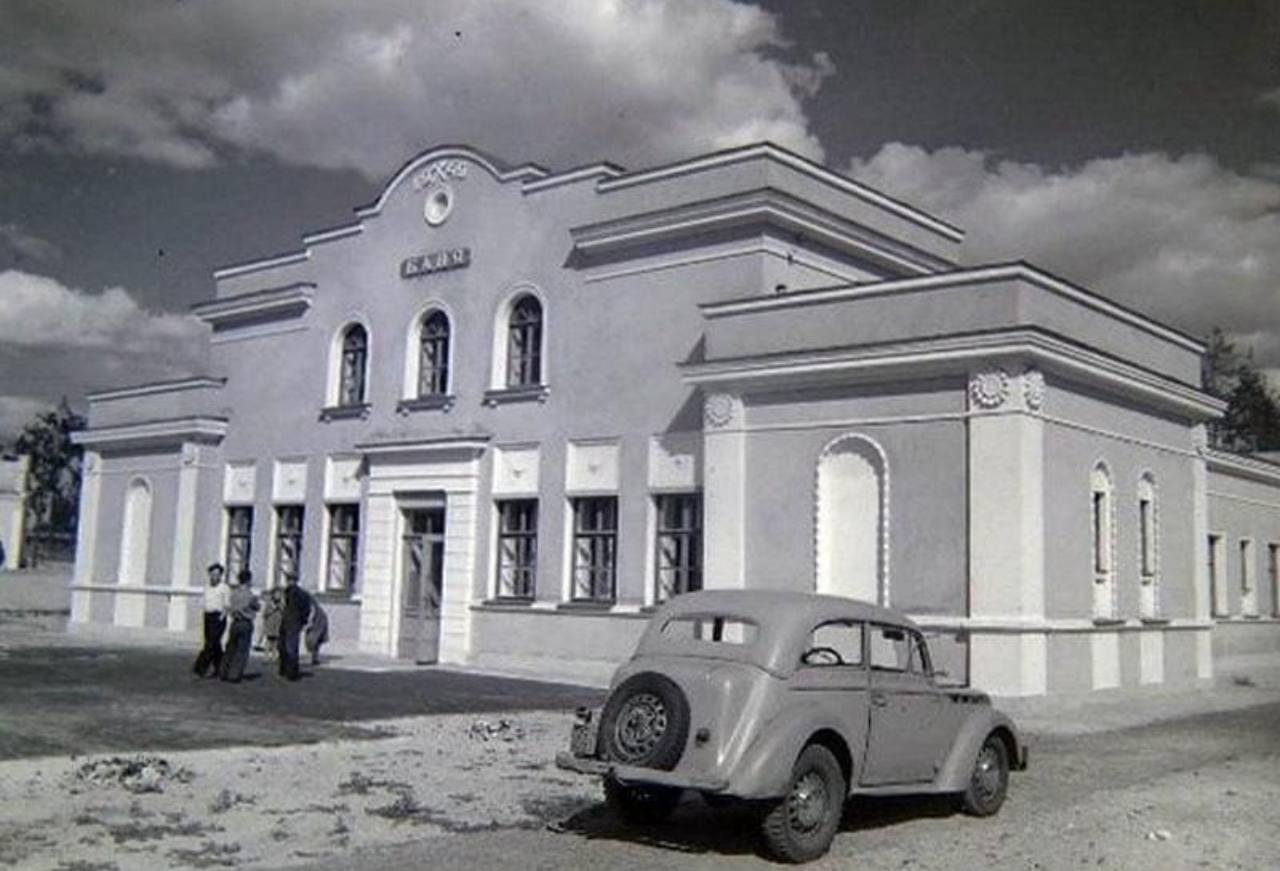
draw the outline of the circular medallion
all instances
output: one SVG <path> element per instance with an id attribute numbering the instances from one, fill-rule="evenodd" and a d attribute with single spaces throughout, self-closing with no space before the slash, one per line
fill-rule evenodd
<path id="1" fill-rule="evenodd" d="M 706 399 L 704 407 L 704 418 L 707 425 L 713 428 L 721 428 L 727 426 L 733 419 L 735 407 L 735 403 L 732 396 L 725 394 L 713 394 Z"/>
<path id="2" fill-rule="evenodd" d="M 1043 375 L 1037 370 L 1028 370 L 1022 375 L 1024 400 L 1028 409 L 1035 411 L 1040 410 L 1044 404 L 1045 394 L 1045 384 Z"/>
<path id="3" fill-rule="evenodd" d="M 999 368 L 987 371 L 976 373 L 971 377 L 970 388 L 970 395 L 974 403 L 980 408 L 989 409 L 997 408 L 1007 399 L 1009 391 L 1008 375 Z"/>
<path id="4" fill-rule="evenodd" d="M 441 182 L 437 182 L 428 187 L 423 208 L 423 215 L 427 224 L 433 226 L 441 225 L 449 216 L 454 204 L 454 192 L 448 184 Z"/>

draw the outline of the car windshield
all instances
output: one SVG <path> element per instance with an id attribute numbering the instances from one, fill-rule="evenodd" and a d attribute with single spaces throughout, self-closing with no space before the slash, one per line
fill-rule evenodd
<path id="1" fill-rule="evenodd" d="M 749 645 L 755 642 L 759 630 L 754 622 L 727 615 L 681 615 L 670 619 L 663 624 L 661 632 L 664 638 L 679 641 L 688 641 L 742 645 Z"/>

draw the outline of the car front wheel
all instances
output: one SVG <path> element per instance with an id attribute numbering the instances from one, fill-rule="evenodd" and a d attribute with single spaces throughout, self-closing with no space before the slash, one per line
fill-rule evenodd
<path id="1" fill-rule="evenodd" d="M 604 779 L 604 791 L 607 805 L 623 821 L 634 825 L 649 826 L 663 822 L 674 810 L 681 796 L 681 789 L 654 785 L 632 785 L 622 783 L 611 777 Z"/>
<path id="2" fill-rule="evenodd" d="M 769 810 L 762 822 L 762 831 L 768 850 L 779 860 L 797 863 L 813 860 L 827 852 L 841 820 L 847 790 L 844 776 L 836 757 L 825 747 L 815 744 L 807 747 L 801 752 L 794 765 L 787 795 Z"/>
<path id="3" fill-rule="evenodd" d="M 965 812 L 975 816 L 992 816 L 999 810 L 1006 797 L 1010 767 L 1008 751 L 1004 742 L 994 734 L 988 736 L 979 750 L 969 784 L 963 797 L 963 805 Z"/>

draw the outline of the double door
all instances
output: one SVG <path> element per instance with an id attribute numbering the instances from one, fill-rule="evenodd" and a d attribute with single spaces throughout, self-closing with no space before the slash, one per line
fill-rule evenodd
<path id="1" fill-rule="evenodd" d="M 441 507 L 414 507 L 402 509 L 402 524 L 400 564 L 401 580 L 400 623 L 397 656 L 421 663 L 434 663 L 438 660 L 445 537 L 445 509 Z"/>

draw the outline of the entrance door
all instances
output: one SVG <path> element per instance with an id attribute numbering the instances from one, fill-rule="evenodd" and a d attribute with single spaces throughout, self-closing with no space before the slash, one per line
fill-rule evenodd
<path id="1" fill-rule="evenodd" d="M 400 633 L 397 653 L 400 658 L 412 659 L 420 663 L 432 663 L 438 660 L 440 609 L 443 579 L 445 511 L 443 507 L 409 508 L 403 511 L 403 530 L 401 548 L 402 591 Z"/>

